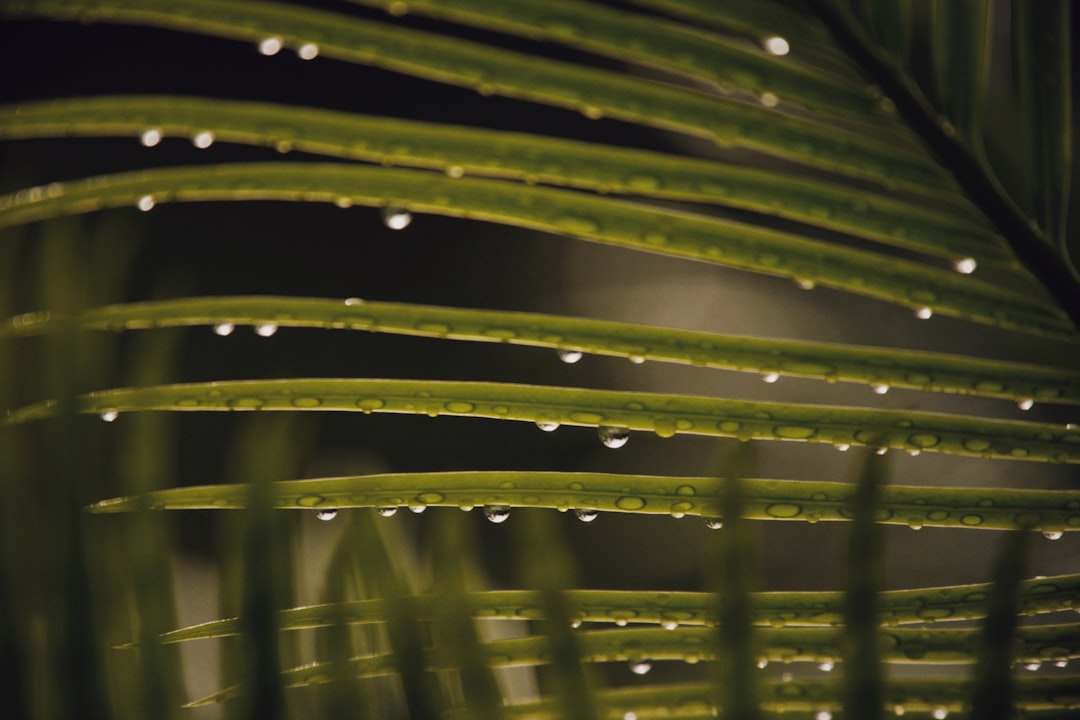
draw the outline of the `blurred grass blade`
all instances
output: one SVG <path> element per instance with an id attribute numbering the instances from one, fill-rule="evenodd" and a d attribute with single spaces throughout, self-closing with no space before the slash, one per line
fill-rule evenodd
<path id="1" fill-rule="evenodd" d="M 844 624 L 844 713 L 846 717 L 861 718 L 880 717 L 883 704 L 884 673 L 879 652 L 880 645 L 878 629 L 881 623 L 879 612 L 879 594 L 884 583 L 884 559 L 883 534 L 876 522 L 886 475 L 886 461 L 880 456 L 869 454 L 851 498 L 852 524 L 848 535 Z"/>
<path id="2" fill-rule="evenodd" d="M 104 176 L 26 190 L 0 198 L 0 226 L 28 223 L 64 215 L 153 202 L 270 200 L 372 205 L 491 222 L 759 272 L 838 289 L 921 310 L 968 319 L 1017 331 L 1074 337 L 1067 315 L 1053 306 L 963 274 L 896 257 L 883 264 L 880 253 L 844 247 L 762 227 L 552 188 L 524 187 L 495 180 L 438 176 L 429 172 L 326 163 L 239 163 L 226 165 L 157 169 Z"/>
<path id="3" fill-rule="evenodd" d="M 1012 669 L 1014 658 L 1014 636 L 1017 631 L 1017 616 L 1020 604 L 1020 589 L 1030 542 L 1030 532 L 1022 528 L 1003 538 L 995 564 L 992 588 L 990 593 L 988 614 L 983 624 L 971 704 L 972 720 L 1010 720 L 1014 715 L 1014 681 Z"/>
<path id="4" fill-rule="evenodd" d="M 495 177 L 646 197 L 707 203 L 744 209 L 955 260 L 970 256 L 992 268 L 1013 262 L 1002 239 L 996 237 L 966 199 L 944 197 L 936 190 L 909 198 L 897 197 L 782 171 L 556 138 L 256 102 L 164 96 L 108 96 L 43 101 L 0 106 L 0 137 L 15 139 L 80 136 L 139 136 L 150 128 L 165 136 L 190 138 L 201 132 L 211 132 L 216 141 L 243 143 L 378 163 L 436 169 L 447 173 Z"/>
<path id="5" fill-rule="evenodd" d="M 552 315 L 363 301 L 285 297 L 230 296 L 189 298 L 93 308 L 69 319 L 48 311 L 21 315 L 0 326 L 0 336 L 28 336 L 53 330 L 62 322 L 75 322 L 79 327 L 103 330 L 130 330 L 230 323 L 236 326 L 273 324 L 282 327 L 309 327 L 363 330 L 437 338 L 515 344 L 655 361 L 666 361 L 783 376 L 799 376 L 883 386 L 1053 403 L 1080 404 L 1080 376 L 1074 370 L 909 350 L 734 336 Z M 495 335 L 491 328 L 506 330 Z"/>
<path id="6" fill-rule="evenodd" d="M 338 411 L 463 416 L 625 430 L 643 430 L 667 435 L 682 434 L 840 444 L 937 452 L 978 457 L 1080 463 L 1080 432 L 1056 424 L 1017 422 L 936 413 L 733 400 L 718 398 L 501 383 L 413 380 L 342 379 L 285 379 L 211 382 L 114 389 L 93 392 L 76 399 L 78 412 L 94 414 L 148 411 Z M 53 417 L 58 407 L 51 400 L 13 411 L 5 420 L 10 425 Z"/>
<path id="7" fill-rule="evenodd" d="M 879 39 L 884 49 L 892 55 L 899 66 L 910 66 L 913 28 L 913 8 L 910 0 L 861 0 L 870 28 Z"/>
<path id="8" fill-rule="evenodd" d="M 436 576 L 435 581 L 440 590 L 436 595 L 440 634 L 452 667 L 456 668 L 461 683 L 466 709 L 474 718 L 498 720 L 502 717 L 502 698 L 493 673 L 491 651 L 480 642 L 468 594 L 467 576 L 477 557 L 475 532 L 461 513 L 440 513 L 436 519 L 436 526 L 431 543 L 431 550 Z"/>
<path id="9" fill-rule="evenodd" d="M 577 617 L 584 622 L 628 622 L 656 624 L 675 620 L 684 627 L 715 624 L 716 599 L 714 593 L 574 590 L 566 593 Z M 991 583 L 887 591 L 880 594 L 881 622 L 889 627 L 930 622 L 942 623 L 986 618 Z M 760 592 L 753 595 L 754 626 L 765 627 L 781 624 L 785 627 L 834 627 L 843 623 L 843 592 Z M 325 604 L 288 609 L 281 613 L 280 628 L 291 630 L 332 626 L 341 616 L 351 623 L 382 623 L 388 614 L 385 599 L 351 602 L 342 607 Z M 1028 615 L 1065 612 L 1080 606 L 1080 573 L 1027 580 L 1020 584 L 1020 611 Z M 476 617 L 525 618 L 541 614 L 538 592 L 517 590 L 470 593 L 469 600 Z M 163 644 L 232 636 L 240 632 L 237 618 L 227 618 L 171 631 L 162 636 Z M 417 617 L 435 617 L 437 595 L 413 598 Z"/>
<path id="10" fill-rule="evenodd" d="M 523 584 L 535 589 L 542 617 L 534 621 L 539 634 L 544 636 L 551 661 L 550 669 L 557 706 L 562 717 L 589 720 L 599 717 L 588 672 L 583 663 L 583 650 L 571 623 L 578 617 L 577 609 L 566 590 L 574 583 L 573 552 L 555 524 L 557 516 L 544 512 L 525 512 L 514 522 L 519 573 Z M 540 553 L 535 548 L 544 548 Z"/>
<path id="11" fill-rule="evenodd" d="M 899 129 L 894 119 L 882 113 L 876 101 L 864 92 L 861 84 L 845 81 L 789 58 L 778 58 L 742 42 L 715 35 L 708 35 L 661 18 L 612 9 L 578 0 L 548 0 L 541 4 L 523 0 L 503 0 L 497 3 L 486 0 L 415 0 L 409 3 L 408 12 L 534 39 L 558 43 L 625 62 L 630 61 L 658 68 L 713 85 L 719 92 L 729 92 L 733 86 L 760 95 L 769 91 L 785 103 L 793 102 L 819 112 L 854 121 L 874 121 L 874 126 L 887 132 Z M 385 6 L 384 0 L 349 0 L 357 4 L 379 7 Z M 729 5 L 715 9 L 714 18 L 729 11 Z"/>
<path id="12" fill-rule="evenodd" d="M 1023 143 L 1023 155 L 1027 160 L 1027 185 L 1030 190 L 1029 206 L 1047 238 L 1059 244 L 1063 254 L 1067 255 L 1066 236 L 1072 167 L 1072 64 L 1071 43 L 1073 3 L 1069 0 L 1013 0 L 1012 6 L 1013 77 L 1017 87 Z"/>
<path id="13" fill-rule="evenodd" d="M 973 154 L 983 159 L 983 122 L 990 73 L 993 5 L 979 0 L 934 0 L 931 18 L 931 39 L 934 75 L 937 104 Z"/>
<path id="14" fill-rule="evenodd" d="M 744 515 L 744 479 L 754 473 L 755 456 L 751 445 L 741 442 L 721 468 L 721 472 L 728 477 L 723 484 L 720 516 L 712 521 L 724 523 L 711 546 L 712 560 L 707 581 L 713 586 L 716 595 L 718 628 L 714 636 L 716 658 L 715 675 L 718 687 L 717 699 L 725 717 L 734 720 L 756 720 L 760 715 L 757 679 L 758 648 L 752 621 L 754 611 L 751 590 L 755 581 L 752 575 L 756 555 Z"/>
<path id="15" fill-rule="evenodd" d="M 905 149 L 900 142 L 863 133 L 837 134 L 832 124 L 774 112 L 769 108 L 573 64 L 563 63 L 388 24 L 353 19 L 337 14 L 269 2 L 255 4 L 224 0 L 186 0 L 182 12 L 153 0 L 22 0 L 5 4 L 2 9 L 7 14 L 142 24 L 258 42 L 268 37 L 278 37 L 286 47 L 299 47 L 317 37 L 321 56 L 376 66 L 432 80 L 581 111 L 594 119 L 602 116 L 703 137 L 724 146 L 744 148 L 891 187 L 936 188 L 946 194 L 953 192 L 952 181 L 919 149 Z"/>

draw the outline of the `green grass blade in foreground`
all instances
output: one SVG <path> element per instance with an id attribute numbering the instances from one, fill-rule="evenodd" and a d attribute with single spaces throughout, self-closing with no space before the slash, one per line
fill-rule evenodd
<path id="1" fill-rule="evenodd" d="M 1047 237 L 1056 242 L 1066 255 L 1066 236 L 1072 167 L 1072 96 L 1071 25 L 1072 3 L 1068 0 L 1026 0 L 1011 3 L 1012 15 L 1013 77 L 1017 87 L 1024 157 L 1027 161 L 1028 205 Z"/>
<path id="2" fill-rule="evenodd" d="M 340 60 L 365 64 L 495 94 L 580 110 L 591 118 L 602 116 L 703 137 L 722 145 L 752 150 L 891 187 L 954 194 L 952 180 L 920 151 L 905 151 L 898 143 L 877 139 L 873 133 L 836 133 L 832 124 L 781 114 L 765 107 L 695 91 L 685 90 L 624 75 L 507 51 L 436 34 L 299 7 L 268 2 L 255 4 L 226 0 L 186 0 L 181 10 L 152 0 L 37 0 L 30 2 L 8 2 L 2 10 L 10 15 L 141 24 L 257 42 L 269 37 L 279 37 L 285 46 L 299 47 L 317 38 L 320 54 Z"/>
<path id="3" fill-rule="evenodd" d="M 844 694 L 843 701 L 845 715 L 854 718 L 871 718 L 882 713 L 884 676 L 880 653 L 882 641 L 878 634 L 880 589 L 884 583 L 884 534 L 877 523 L 878 515 L 888 513 L 881 498 L 887 475 L 886 460 L 880 456 L 869 455 L 851 493 L 850 510 L 852 521 L 848 535 L 843 641 Z"/>
<path id="4" fill-rule="evenodd" d="M 715 659 L 708 646 L 712 629 L 699 627 L 680 627 L 675 629 L 643 628 L 576 632 L 584 660 L 591 662 L 686 661 L 694 662 Z M 931 634 L 919 629 L 891 629 L 886 638 L 885 661 L 900 664 L 976 663 L 977 629 L 938 629 Z M 833 628 L 767 628 L 759 632 L 762 659 L 771 662 L 827 662 L 839 656 L 840 631 Z M 1026 659 L 1045 658 L 1044 650 L 1054 645 L 1065 653 L 1054 656 L 1062 659 L 1080 657 L 1080 625 L 1041 627 L 1019 632 L 1017 658 Z M 535 635 L 487 643 L 483 649 L 493 660 L 492 667 L 539 666 L 553 662 L 543 637 Z M 329 681 L 330 662 L 315 662 L 283 671 L 282 682 L 287 688 L 322 684 Z M 391 655 L 373 655 L 354 658 L 349 662 L 349 673 L 358 679 L 394 673 Z M 453 647 L 437 646 L 426 655 L 429 669 L 449 669 L 455 667 Z M 236 694 L 233 686 L 190 703 L 189 708 L 229 699 Z"/>
<path id="5" fill-rule="evenodd" d="M 1006 421 L 937 413 L 733 400 L 718 398 L 501 383 L 411 380 L 339 379 L 285 379 L 211 382 L 102 390 L 78 397 L 78 412 L 94 414 L 148 411 L 335 411 L 446 415 L 594 427 L 602 434 L 629 435 L 631 430 L 726 437 L 814 442 L 936 452 L 976 457 L 1080 463 L 1080 431 L 1055 424 Z M 4 421 L 16 424 L 50 417 L 57 411 L 54 402 L 46 401 L 11 412 Z"/>
<path id="6" fill-rule="evenodd" d="M 566 592 L 578 618 L 585 622 L 652 624 L 675 622 L 684 627 L 716 624 L 716 599 L 712 593 L 690 592 L 619 591 L 576 590 Z M 991 583 L 886 591 L 879 596 L 883 625 L 890 626 L 972 620 L 986 617 Z M 842 624 L 844 596 L 841 592 L 773 592 L 753 593 L 753 623 L 759 627 L 835 627 Z M 327 627 L 342 621 L 353 623 L 384 623 L 387 612 L 385 600 L 378 599 L 338 604 L 323 604 L 283 610 L 278 626 L 285 630 Z M 1080 573 L 1027 580 L 1020 584 L 1020 611 L 1029 616 L 1080 609 Z M 537 591 L 481 591 L 468 596 L 475 617 L 518 619 L 537 617 L 542 611 Z M 175 630 L 161 635 L 163 644 L 232 636 L 240 632 L 237 618 L 226 618 Z M 431 595 L 413 598 L 417 617 L 435 618 L 439 597 Z M 1038 651 L 1042 659 L 1057 660 L 1057 655 L 1048 648 Z M 1024 632 L 1043 632 L 1028 627 Z M 121 647 L 136 647 L 135 642 Z"/>
<path id="7" fill-rule="evenodd" d="M 993 266 L 1014 263 L 1006 246 L 966 202 L 936 211 L 933 205 L 782 172 L 680 156 L 547 137 L 256 102 L 163 96 L 111 96 L 40 101 L 0 107 L 0 137 L 13 139 L 82 136 L 138 136 L 152 130 L 154 138 L 173 136 L 188 138 L 210 131 L 216 140 L 295 150 L 340 158 L 436 169 L 449 173 L 498 177 L 599 191 L 723 205 L 781 217 L 867 239 L 958 260 L 969 258 Z"/>
<path id="8" fill-rule="evenodd" d="M 979 720 L 1008 720 L 1013 714 L 1013 671 L 1014 653 L 1018 654 L 1014 645 L 1017 632 L 1017 615 L 1020 599 L 1020 587 L 1028 553 L 1030 533 L 1025 529 L 1016 531 L 1003 538 L 995 563 L 993 583 L 988 603 L 989 609 L 979 636 L 978 655 L 971 705 L 972 715 Z"/>
<path id="9" fill-rule="evenodd" d="M 189 298 L 107 306 L 90 310 L 68 319 L 44 311 L 16 316 L 0 327 L 0 336 L 26 336 L 53 331 L 62 321 L 93 329 L 130 330 L 198 325 L 307 327 L 356 330 L 553 348 L 563 353 L 576 352 L 688 364 L 785 376 L 800 376 L 873 385 L 1043 402 L 1080 404 L 1080 373 L 1065 369 L 907 350 L 732 336 L 562 316 L 363 301 L 355 297 L 343 300 L 257 296 L 226 296 Z"/>
<path id="10" fill-rule="evenodd" d="M 701 32 L 655 16 L 610 9 L 590 3 L 564 0 L 548 0 L 541 4 L 525 0 L 503 0 L 497 3 L 486 0 L 414 0 L 407 5 L 410 14 L 423 15 L 543 41 L 554 42 L 627 62 L 633 62 L 666 70 L 698 81 L 710 83 L 724 93 L 734 87 L 760 95 L 770 93 L 784 103 L 793 102 L 818 112 L 856 121 L 874 120 L 881 130 L 898 129 L 895 118 L 887 116 L 861 83 L 844 80 L 794 59 L 777 57 L 744 42 Z M 384 0 L 349 0 L 357 4 L 380 7 L 385 5 Z M 714 15 L 723 15 L 728 7 L 719 7 Z"/>
<path id="11" fill-rule="evenodd" d="M 51 185 L 0 197 L 0 226 L 9 226 L 105 208 L 171 201 L 252 200 L 315 201 L 399 207 L 406 210 L 498 223 L 780 276 L 843 290 L 922 310 L 974 320 L 1013 330 L 1063 336 L 1074 335 L 1067 317 L 1058 309 L 961 274 L 913 262 L 839 246 L 765 228 L 553 188 L 528 187 L 487 179 L 444 177 L 427 172 L 327 163 L 243 163 L 148 170 Z"/>
<path id="12" fill-rule="evenodd" d="M 564 472 L 501 471 L 466 471 L 462 472 L 400 473 L 285 481 L 274 484 L 274 507 L 305 510 L 358 507 L 456 507 L 467 509 L 484 503 L 512 507 L 554 508 L 565 511 L 571 508 L 709 518 L 723 518 L 722 498 L 727 481 L 717 478 Z M 876 521 L 919 529 L 925 527 L 1008 530 L 1026 527 L 1053 534 L 1080 530 L 1080 504 L 1074 491 L 891 485 L 882 489 Z M 855 495 L 852 483 L 800 480 L 744 479 L 743 484 L 743 513 L 747 519 L 822 522 L 851 520 Z M 241 484 L 222 484 L 155 490 L 145 499 L 151 508 L 164 510 L 237 509 L 245 507 L 246 487 Z M 138 496 L 102 500 L 88 508 L 95 513 L 133 512 L 140 506 Z"/>

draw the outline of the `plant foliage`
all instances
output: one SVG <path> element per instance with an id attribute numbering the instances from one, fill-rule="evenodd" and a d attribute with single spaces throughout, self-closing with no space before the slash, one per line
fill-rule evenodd
<path id="1" fill-rule="evenodd" d="M 955 3 L 938 0 L 343 0 L 307 3 L 212 0 L 8 0 L 0 5 L 0 44 L 29 67 L 0 108 L 0 312 L 0 473 L 3 477 L 0 647 L 11 662 L 2 683 L 6 717 L 301 717 L 520 718 L 787 717 L 1077 717 L 1080 678 L 1067 668 L 1080 654 L 1078 567 L 1080 430 L 1080 285 L 1068 215 L 1071 187 L 1071 8 L 1067 0 Z"/>

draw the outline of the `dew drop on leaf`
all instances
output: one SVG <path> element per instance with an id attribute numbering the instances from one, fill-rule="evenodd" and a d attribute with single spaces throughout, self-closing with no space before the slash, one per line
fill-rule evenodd
<path id="1" fill-rule="evenodd" d="M 209 148 L 213 143 L 215 139 L 214 134 L 208 131 L 204 131 L 198 133 L 193 136 L 192 141 L 193 144 L 196 148 L 203 149 Z"/>
<path id="2" fill-rule="evenodd" d="M 773 372 L 762 375 L 762 381 L 766 383 L 771 384 L 775 383 L 779 380 L 780 376 L 778 373 Z"/>
<path id="3" fill-rule="evenodd" d="M 488 504 L 483 506 L 483 511 L 484 515 L 490 522 L 497 523 L 503 523 L 509 518 L 511 509 L 509 505 L 501 504 Z"/>
<path id="4" fill-rule="evenodd" d="M 975 259 L 970 257 L 966 257 L 958 259 L 953 262 L 953 267 L 958 273 L 965 274 L 971 274 L 977 269 L 977 263 Z"/>
<path id="5" fill-rule="evenodd" d="M 713 530 L 720 529 L 723 527 L 723 520 L 718 517 L 703 517 L 703 521 L 706 527 Z"/>
<path id="6" fill-rule="evenodd" d="M 756 666 L 759 669 L 764 669 L 768 667 L 769 661 L 767 658 L 762 658 L 757 661 Z"/>
<path id="7" fill-rule="evenodd" d="M 297 48 L 297 54 L 300 59 L 307 60 L 311 60 L 317 57 L 319 53 L 319 48 L 317 44 L 313 43 L 306 43 Z"/>
<path id="8" fill-rule="evenodd" d="M 838 451 L 845 452 L 850 449 L 850 444 L 845 443 L 841 443 L 834 446 Z"/>
<path id="9" fill-rule="evenodd" d="M 1039 670 L 1041 667 L 1041 662 L 1037 661 L 1031 661 L 1023 664 L 1023 668 L 1028 671 L 1032 671 L 1033 672 Z"/>
<path id="10" fill-rule="evenodd" d="M 770 92 L 763 92 L 760 97 L 760 101 L 763 106 L 771 108 L 776 106 L 779 102 L 778 96 Z"/>
<path id="11" fill-rule="evenodd" d="M 1049 540 L 1058 540 L 1062 538 L 1064 533 L 1060 530 L 1055 529 L 1053 530 L 1047 530 L 1042 533 L 1045 538 Z"/>
<path id="12" fill-rule="evenodd" d="M 587 508 L 579 508 L 574 510 L 576 517 L 583 522 L 589 523 L 593 521 L 598 517 L 599 511 L 595 509 Z"/>
<path id="13" fill-rule="evenodd" d="M 384 207 L 381 211 L 381 216 L 386 227 L 395 230 L 401 230 L 409 226 L 412 221 L 412 214 L 408 211 L 401 208 L 389 207 Z"/>
<path id="14" fill-rule="evenodd" d="M 948 709 L 944 707 L 938 706 L 932 711 L 931 716 L 936 720 L 945 720 L 949 713 Z"/>
<path id="15" fill-rule="evenodd" d="M 919 319 L 927 320 L 931 318 L 933 314 L 933 310 L 928 307 L 919 307 L 915 312 L 915 316 Z"/>
<path id="16" fill-rule="evenodd" d="M 836 664 L 831 660 L 827 660 L 822 662 L 818 663 L 817 667 L 820 671 L 827 672 L 832 671 Z"/>
<path id="17" fill-rule="evenodd" d="M 632 661 L 629 664 L 629 668 L 631 672 L 637 675 L 644 675 L 650 672 L 652 666 L 650 662 L 642 660 Z"/>
<path id="18" fill-rule="evenodd" d="M 258 49 L 259 53 L 265 56 L 272 56 L 276 54 L 281 50 L 282 46 L 281 38 L 275 37 L 268 37 L 259 42 Z"/>
<path id="19" fill-rule="evenodd" d="M 603 445 L 609 448 L 621 448 L 628 442 L 630 434 L 630 430 L 624 427 L 608 426 L 598 426 L 598 435 Z"/>
<path id="20" fill-rule="evenodd" d="M 870 386 L 874 393 L 881 395 L 887 394 L 890 388 L 890 386 L 886 384 L 874 384 Z"/>
<path id="21" fill-rule="evenodd" d="M 140 143 L 146 147 L 153 147 L 159 144 L 162 138 L 161 130 L 154 128 L 144 131 L 140 136 Z"/>
<path id="22" fill-rule="evenodd" d="M 563 362 L 569 364 L 574 364 L 581 360 L 583 356 L 582 351 L 561 349 L 557 351 L 559 359 Z"/>
<path id="23" fill-rule="evenodd" d="M 271 323 L 261 323 L 253 326 L 253 329 L 256 335 L 264 338 L 273 336 L 278 331 L 278 325 Z"/>
<path id="24" fill-rule="evenodd" d="M 377 508 L 377 512 L 381 517 L 390 517 L 396 514 L 398 510 L 398 506 L 385 506 Z"/>
<path id="25" fill-rule="evenodd" d="M 214 325 L 213 328 L 214 333 L 222 337 L 230 335 L 235 330 L 235 324 L 230 322 L 222 322 Z"/>
<path id="26" fill-rule="evenodd" d="M 336 508 L 327 508 L 325 509 L 321 509 L 316 512 L 317 519 L 324 521 L 330 521 L 337 517 L 338 511 Z"/>
<path id="27" fill-rule="evenodd" d="M 679 625 L 678 621 L 665 620 L 660 623 L 661 628 L 669 631 L 673 631 L 677 629 Z"/>
<path id="28" fill-rule="evenodd" d="M 138 209 L 143 212 L 149 212 L 155 205 L 155 201 L 151 195 L 144 195 L 138 199 L 136 204 Z"/>
<path id="29" fill-rule="evenodd" d="M 100 419 L 105 422 L 114 422 L 119 416 L 119 412 L 115 410 L 108 410 L 103 412 L 99 415 Z"/>
<path id="30" fill-rule="evenodd" d="M 552 432 L 558 429 L 560 425 L 558 422 L 552 421 L 537 421 L 536 425 L 541 431 L 546 432 Z"/>
<path id="31" fill-rule="evenodd" d="M 787 40 L 780 36 L 772 36 L 767 38 L 763 42 L 763 48 L 770 54 L 776 56 L 782 56 L 787 55 L 790 51 L 790 46 Z"/>
<path id="32" fill-rule="evenodd" d="M 1034 405 L 1034 400 L 1030 398 L 1026 398 L 1017 401 L 1017 407 L 1023 411 L 1027 411 L 1031 409 Z"/>

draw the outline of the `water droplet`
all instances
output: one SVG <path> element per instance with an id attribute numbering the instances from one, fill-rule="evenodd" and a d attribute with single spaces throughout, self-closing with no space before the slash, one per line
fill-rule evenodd
<path id="1" fill-rule="evenodd" d="M 919 307 L 915 312 L 915 316 L 919 319 L 927 320 L 931 318 L 933 314 L 933 310 L 929 307 Z"/>
<path id="2" fill-rule="evenodd" d="M 637 675 L 644 675 L 650 672 L 652 666 L 650 662 L 642 660 L 632 661 L 629 664 L 629 668 L 631 672 Z"/>
<path id="3" fill-rule="evenodd" d="M 630 434 L 630 430 L 624 427 L 606 426 L 598 426 L 598 436 L 605 447 L 612 448 L 620 448 L 628 442 Z"/>
<path id="4" fill-rule="evenodd" d="M 465 171 L 463 167 L 458 165 L 451 165 L 446 168 L 445 172 L 448 177 L 455 178 L 459 178 L 464 176 Z"/>
<path id="5" fill-rule="evenodd" d="M 635 496 L 623 496 L 616 499 L 615 504 L 619 509 L 628 510 L 628 511 L 639 510 L 645 507 L 646 501 L 642 498 Z"/>
<path id="6" fill-rule="evenodd" d="M 208 131 L 202 131 L 193 136 L 192 141 L 193 144 L 196 148 L 203 149 L 209 148 L 213 143 L 215 139 L 214 134 Z"/>
<path id="7" fill-rule="evenodd" d="M 886 384 L 874 384 L 870 386 L 874 393 L 881 395 L 887 394 L 890 388 L 890 386 Z"/>
<path id="8" fill-rule="evenodd" d="M 1017 407 L 1022 411 L 1027 411 L 1031 409 L 1034 405 L 1034 400 L 1029 398 L 1017 400 Z"/>
<path id="9" fill-rule="evenodd" d="M 795 283 L 798 288 L 805 290 L 813 290 L 816 286 L 814 281 L 806 279 L 795 279 Z"/>
<path id="10" fill-rule="evenodd" d="M 256 334 L 261 337 L 271 337 L 277 332 L 278 326 L 273 323 L 254 324 L 253 329 Z"/>
<path id="11" fill-rule="evenodd" d="M 1037 661 L 1032 661 L 1028 662 L 1024 662 L 1022 666 L 1025 670 L 1034 672 L 1041 668 L 1041 662 Z"/>
<path id="12" fill-rule="evenodd" d="M 944 707 L 939 706 L 934 709 L 931 714 L 935 720 L 945 720 L 949 713 L 948 709 Z"/>
<path id="13" fill-rule="evenodd" d="M 760 97 L 760 101 L 763 106 L 771 108 L 776 106 L 778 104 L 779 100 L 778 96 L 770 92 L 763 92 Z"/>
<path id="14" fill-rule="evenodd" d="M 625 627 L 629 622 L 624 618 L 614 618 L 614 624 L 619 627 Z"/>
<path id="15" fill-rule="evenodd" d="M 421 502 L 412 502 L 407 505 L 409 510 L 415 514 L 421 514 L 427 509 L 427 505 Z"/>
<path id="16" fill-rule="evenodd" d="M 722 518 L 716 517 L 703 517 L 703 521 L 705 525 L 708 529 L 721 529 L 723 526 L 723 522 Z"/>
<path id="17" fill-rule="evenodd" d="M 569 364 L 574 364 L 581 360 L 583 356 L 583 352 L 576 350 L 569 350 L 561 349 L 557 351 L 559 359 L 563 362 Z"/>
<path id="18" fill-rule="evenodd" d="M 271 56 L 276 54 L 282 49 L 282 42 L 281 38 L 275 37 L 268 37 L 259 42 L 258 49 L 259 53 L 265 56 Z"/>
<path id="19" fill-rule="evenodd" d="M 509 518 L 511 509 L 510 505 L 500 504 L 488 504 L 483 506 L 483 512 L 485 517 L 490 521 L 494 523 L 503 523 Z"/>
<path id="20" fill-rule="evenodd" d="M 790 45 L 786 39 L 780 36 L 772 36 L 767 38 L 763 42 L 763 48 L 769 53 L 775 56 L 783 56 L 788 54 L 790 50 Z"/>
<path id="21" fill-rule="evenodd" d="M 119 412 L 115 410 L 108 410 L 103 412 L 99 415 L 100 419 L 106 422 L 114 422 L 119 416 Z"/>
<path id="22" fill-rule="evenodd" d="M 158 145 L 162 139 L 162 132 L 158 129 L 154 128 L 144 131 L 140 136 L 140 143 L 146 147 L 153 147 Z"/>
<path id="23" fill-rule="evenodd" d="M 552 432 L 558 429 L 560 425 L 558 422 L 552 421 L 543 421 L 536 421 L 536 425 L 541 431 L 548 432 Z"/>
<path id="24" fill-rule="evenodd" d="M 144 195 L 137 200 L 137 207 L 140 211 L 147 212 L 151 210 L 155 205 L 155 201 L 151 195 Z"/>
<path id="25" fill-rule="evenodd" d="M 230 335 L 235 330 L 235 324 L 230 322 L 224 322 L 213 325 L 213 332 L 222 337 Z"/>
<path id="26" fill-rule="evenodd" d="M 953 262 L 953 267 L 958 273 L 965 274 L 971 274 L 977 269 L 977 262 L 974 258 L 968 257 L 958 259 Z"/>
<path id="27" fill-rule="evenodd" d="M 585 508 L 579 508 L 574 510 L 576 517 L 583 522 L 589 523 L 596 519 L 599 513 L 599 511 L 595 509 Z"/>
<path id="28" fill-rule="evenodd" d="M 321 509 L 316 512 L 316 517 L 322 521 L 330 521 L 337 517 L 338 511 L 336 508 L 328 508 L 326 509 Z"/>
<path id="29" fill-rule="evenodd" d="M 1063 537 L 1063 531 L 1055 529 L 1053 530 L 1047 530 L 1042 533 L 1045 538 L 1049 540 L 1057 540 Z"/>
<path id="30" fill-rule="evenodd" d="M 822 662 L 818 663 L 817 667 L 820 671 L 827 672 L 832 671 L 835 666 L 835 662 L 831 660 L 827 660 Z"/>
<path id="31" fill-rule="evenodd" d="M 920 530 L 924 525 L 924 519 L 920 517 L 910 517 L 907 522 L 908 527 L 913 530 Z"/>
<path id="32" fill-rule="evenodd" d="M 628 356 L 628 360 L 633 364 L 640 365 L 646 361 L 646 357 L 640 356 L 630 355 L 632 356 Z"/>
<path id="33" fill-rule="evenodd" d="M 815 720 L 832 720 L 832 713 L 827 710 L 819 710 L 815 715 Z"/>
<path id="34" fill-rule="evenodd" d="M 1063 658 L 1054 661 L 1054 666 L 1058 668 L 1064 668 L 1068 667 L 1069 662 L 1069 658 Z"/>
<path id="35" fill-rule="evenodd" d="M 350 297 L 344 300 L 344 304 L 349 307 L 363 305 L 364 303 L 363 299 L 356 297 Z"/>
<path id="36" fill-rule="evenodd" d="M 874 454 L 881 456 L 885 455 L 888 451 L 888 447 L 879 447 L 874 450 Z"/>
<path id="37" fill-rule="evenodd" d="M 845 443 L 841 443 L 834 446 L 838 451 L 845 452 L 850 449 L 850 444 Z"/>
<path id="38" fill-rule="evenodd" d="M 623 716 L 623 720 L 637 720 L 637 714 L 633 711 L 626 711 Z"/>
<path id="39" fill-rule="evenodd" d="M 756 666 L 759 669 L 765 669 L 768 665 L 770 661 L 766 658 L 762 658 L 757 661 Z"/>
<path id="40" fill-rule="evenodd" d="M 661 629 L 662 628 L 669 631 L 673 631 L 679 628 L 679 622 L 672 620 L 664 620 L 660 622 Z"/>
<path id="41" fill-rule="evenodd" d="M 780 518 L 790 518 L 798 516 L 802 511 L 801 506 L 795 504 L 785 503 L 775 503 L 768 505 L 765 509 L 765 513 L 773 517 Z"/>
<path id="42" fill-rule="evenodd" d="M 313 43 L 306 43 L 297 48 L 297 54 L 300 59 L 307 60 L 311 60 L 317 57 L 319 53 L 319 48 L 317 44 Z"/>
<path id="43" fill-rule="evenodd" d="M 396 514 L 398 510 L 398 506 L 385 506 L 377 508 L 378 514 L 383 517 L 390 517 Z"/>
<path id="44" fill-rule="evenodd" d="M 898 717 L 904 716 L 906 711 L 903 705 L 898 704 L 893 707 L 894 716 L 895 715 Z"/>
<path id="45" fill-rule="evenodd" d="M 778 373 L 773 372 L 762 375 L 762 381 L 766 383 L 771 384 L 775 383 L 779 380 L 780 376 Z"/>
<path id="46" fill-rule="evenodd" d="M 400 208 L 390 207 L 384 207 L 381 211 L 381 216 L 386 227 L 395 230 L 401 230 L 409 226 L 412 221 L 412 214 L 408 211 Z"/>

